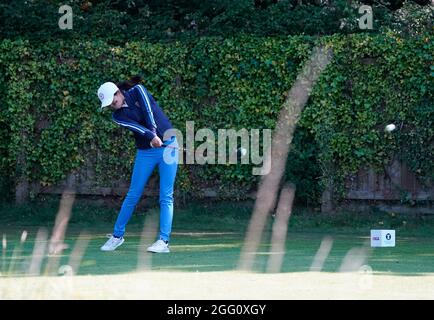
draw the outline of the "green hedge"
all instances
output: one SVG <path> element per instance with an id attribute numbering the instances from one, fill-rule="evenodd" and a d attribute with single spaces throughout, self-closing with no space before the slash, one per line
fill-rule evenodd
<path id="1" fill-rule="evenodd" d="M 334 63 L 324 72 L 311 97 L 311 102 L 305 110 L 301 125 L 308 126 L 315 135 L 320 148 L 319 157 L 323 173 L 335 186 L 341 196 L 343 191 L 343 180 L 347 174 L 356 172 L 358 168 L 369 165 L 382 170 L 393 159 L 404 160 L 423 182 L 432 183 L 434 180 L 434 146 L 433 142 L 434 130 L 433 124 L 434 118 L 433 90 L 434 86 L 433 58 L 434 46 L 432 35 L 408 39 L 403 39 L 391 34 L 373 37 L 365 36 L 354 36 L 322 39 L 332 44 L 335 54 Z M 395 123 L 399 129 L 392 134 L 384 133 L 384 126 L 389 123 Z"/>
<path id="2" fill-rule="evenodd" d="M 220 36 L 227 37 L 236 34 L 244 34 L 257 37 L 266 36 L 353 34 L 367 31 L 359 29 L 358 20 L 362 15 L 357 12 L 362 4 L 370 4 L 374 13 L 373 33 L 389 30 L 397 30 L 407 35 L 419 34 L 432 28 L 432 14 L 431 0 L 365 0 L 356 2 L 345 0 L 336 0 L 323 2 L 316 0 L 236 0 L 190 0 L 186 1 L 174 0 L 155 1 L 143 0 L 127 0 L 123 1 L 103 0 L 40 0 L 36 1 L 16 0 L 2 0 L 0 4 L 0 38 L 28 39 L 37 42 L 53 39 L 85 39 L 104 38 L 112 43 L 121 44 L 130 40 L 140 41 L 144 39 L 157 42 L 191 39 L 201 36 Z M 58 27 L 58 22 L 62 15 L 58 9 L 63 5 L 71 6 L 73 17 L 73 29 L 63 30 Z"/>
<path id="3" fill-rule="evenodd" d="M 137 73 L 144 77 L 146 86 L 170 117 L 175 127 L 185 132 L 185 121 L 195 121 L 195 128 L 239 128 L 273 129 L 285 96 L 314 46 L 320 43 L 334 49 L 333 61 L 319 79 L 299 123 L 300 138 L 294 140 L 288 179 L 295 180 L 306 172 L 306 165 L 314 183 L 300 183 L 306 186 L 297 192 L 308 202 L 317 202 L 320 192 L 316 182 L 332 180 L 337 190 L 341 186 L 343 177 L 365 165 L 381 166 L 397 155 L 403 158 L 419 176 L 429 179 L 434 178 L 433 149 L 433 38 L 428 35 L 405 39 L 393 34 L 381 35 L 350 35 L 350 36 L 267 38 L 236 37 L 231 39 L 203 38 L 184 43 L 158 44 L 130 42 L 116 48 L 103 41 L 51 41 L 37 46 L 26 41 L 3 40 L 0 44 L 0 60 L 2 104 L 0 126 L 1 170 L 14 179 L 20 176 L 49 185 L 65 177 L 67 173 L 90 163 L 95 167 L 99 184 L 104 185 L 129 178 L 134 155 L 134 144 L 130 133 L 111 122 L 109 111 L 99 112 L 96 91 L 101 82 L 121 80 Z M 200 197 L 198 192 L 207 186 L 217 187 L 229 197 L 243 198 L 256 184 L 259 177 L 251 175 L 251 165 L 211 165 L 203 166 L 183 165 L 177 179 L 178 191 Z M 393 135 L 384 134 L 384 124 L 395 122 L 401 128 Z M 24 156 L 26 160 L 20 166 L 15 164 Z"/>

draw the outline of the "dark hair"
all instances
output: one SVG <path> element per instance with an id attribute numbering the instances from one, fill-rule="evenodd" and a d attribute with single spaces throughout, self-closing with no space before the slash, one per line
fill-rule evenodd
<path id="1" fill-rule="evenodd" d="M 138 84 L 142 82 L 143 78 L 137 75 L 135 76 L 134 76 L 128 80 L 122 81 L 116 84 L 119 89 L 124 91 L 128 90 Z"/>

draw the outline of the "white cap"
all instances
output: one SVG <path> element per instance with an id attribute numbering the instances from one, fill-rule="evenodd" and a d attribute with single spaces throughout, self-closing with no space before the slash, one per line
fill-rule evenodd
<path id="1" fill-rule="evenodd" d="M 97 95 L 101 102 L 101 108 L 103 108 L 109 106 L 113 101 L 114 95 L 119 89 L 114 83 L 110 82 L 107 82 L 100 86 L 98 90 Z"/>

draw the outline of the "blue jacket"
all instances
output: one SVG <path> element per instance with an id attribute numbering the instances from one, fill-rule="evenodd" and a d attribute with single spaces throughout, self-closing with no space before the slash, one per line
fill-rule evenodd
<path id="1" fill-rule="evenodd" d="M 165 131 L 172 128 L 171 122 L 159 106 L 151 94 L 147 91 L 143 85 L 139 84 L 130 89 L 122 92 L 125 97 L 125 101 L 128 107 L 123 107 L 114 111 L 112 115 L 113 121 L 121 126 L 131 130 L 134 134 L 135 141 L 137 149 L 151 149 L 150 142 L 157 135 L 163 142 L 163 138 Z"/>

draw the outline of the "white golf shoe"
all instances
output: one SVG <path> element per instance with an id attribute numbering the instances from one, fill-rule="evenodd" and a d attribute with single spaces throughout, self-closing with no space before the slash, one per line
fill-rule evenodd
<path id="1" fill-rule="evenodd" d="M 147 249 L 148 252 L 159 253 L 169 253 L 170 251 L 167 243 L 160 239 L 161 240 L 158 240 L 149 247 Z"/>
<path id="2" fill-rule="evenodd" d="M 118 247 L 124 242 L 124 238 L 123 237 L 119 238 L 117 238 L 112 235 L 111 235 L 109 239 L 101 248 L 102 251 L 112 251 L 116 249 Z"/>

